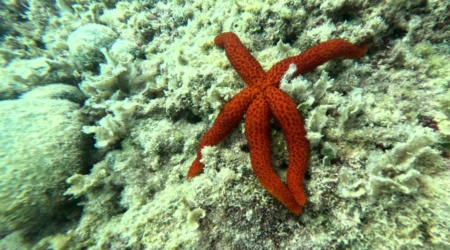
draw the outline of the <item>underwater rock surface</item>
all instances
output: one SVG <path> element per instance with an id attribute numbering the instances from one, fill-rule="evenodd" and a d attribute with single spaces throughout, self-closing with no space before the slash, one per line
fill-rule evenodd
<path id="1" fill-rule="evenodd" d="M 0 101 L 0 226 L 1 234 L 19 229 L 23 232 L 34 232 L 51 220 L 68 213 L 70 209 L 66 207 L 69 203 L 70 197 L 63 195 L 67 188 L 66 179 L 76 173 L 83 173 L 86 169 L 90 142 L 89 137 L 80 132 L 84 117 L 78 110 L 78 105 L 66 100 L 33 99 L 29 100 L 16 100 Z"/>

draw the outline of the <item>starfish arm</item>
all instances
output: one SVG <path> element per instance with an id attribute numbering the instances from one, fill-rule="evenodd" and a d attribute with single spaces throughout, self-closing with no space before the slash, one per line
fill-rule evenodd
<path id="1" fill-rule="evenodd" d="M 294 73 L 293 77 L 310 72 L 322 64 L 330 60 L 342 57 L 349 59 L 356 59 L 365 55 L 368 47 L 367 43 L 363 43 L 358 46 L 344 40 L 338 39 L 324 42 L 310 48 L 297 56 L 287 58 L 274 65 L 267 73 L 268 79 L 266 84 L 277 87 L 280 85 L 279 81 L 288 69 L 290 64 L 295 64 L 298 70 Z"/>
<path id="2" fill-rule="evenodd" d="M 265 94 L 266 98 L 270 106 L 271 111 L 276 120 L 280 125 L 286 140 L 289 154 L 289 162 L 287 176 L 287 183 L 289 188 L 297 203 L 301 206 L 305 206 L 306 202 L 306 195 L 303 188 L 303 178 L 307 169 L 309 150 L 309 143 L 305 136 L 306 136 L 303 119 L 296 107 L 295 102 L 285 93 L 281 90 L 274 87 L 267 87 Z"/>
<path id="3" fill-rule="evenodd" d="M 288 208 L 292 212 L 295 214 L 301 214 L 301 207 L 296 202 L 287 186 L 282 182 L 273 169 L 270 160 L 270 119 L 271 115 L 269 107 L 261 94 L 250 106 L 247 112 L 246 117 L 245 130 L 250 150 L 250 157 L 252 166 L 255 174 L 260 182 L 268 192 Z"/>
<path id="4" fill-rule="evenodd" d="M 227 32 L 220 34 L 215 38 L 214 43 L 218 46 L 224 48 L 227 56 L 231 64 L 246 84 L 250 87 L 256 86 L 259 81 L 264 78 L 266 74 L 259 63 L 250 53 L 235 34 L 231 32 Z"/>
<path id="5" fill-rule="evenodd" d="M 201 149 L 206 146 L 210 146 L 218 144 L 221 141 L 237 126 L 242 119 L 248 107 L 252 101 L 255 97 L 255 90 L 247 88 L 239 93 L 230 100 L 223 108 L 217 117 L 212 126 L 204 135 L 201 140 L 198 147 L 197 152 L 197 156 L 190 168 L 188 172 L 187 177 L 189 179 L 201 173 L 204 167 L 204 164 L 200 162 L 201 156 Z"/>

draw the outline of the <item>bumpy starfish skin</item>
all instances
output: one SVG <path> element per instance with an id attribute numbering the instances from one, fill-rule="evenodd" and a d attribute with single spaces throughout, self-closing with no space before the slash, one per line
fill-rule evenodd
<path id="1" fill-rule="evenodd" d="M 186 178 L 190 179 L 203 171 L 204 164 L 200 162 L 201 156 L 201 149 L 205 146 L 216 145 L 226 137 L 240 122 L 246 113 L 245 132 L 249 144 L 252 167 L 258 179 L 268 192 L 295 214 L 301 214 L 301 209 L 306 203 L 306 195 L 303 188 L 303 178 L 306 172 L 309 153 L 309 143 L 306 137 L 303 119 L 297 109 L 294 101 L 285 93 L 279 89 L 280 80 L 291 64 L 295 64 L 298 69 L 294 72 L 294 76 L 307 73 L 329 60 L 340 57 L 355 59 L 362 57 L 367 52 L 367 43 L 357 46 L 346 41 L 337 39 L 321 43 L 296 56 L 285 59 L 276 64 L 266 73 L 258 62 L 249 52 L 234 33 L 226 32 L 217 36 L 214 41 L 217 46 L 224 48 L 229 61 L 244 81 L 249 86 L 232 98 L 222 109 L 212 126 L 201 139 L 197 151 L 197 156 L 190 168 Z M 287 186 L 283 183 L 272 168 L 270 158 L 270 120 L 272 115 L 280 125 L 286 140 L 289 156 L 289 162 L 287 174 Z"/>

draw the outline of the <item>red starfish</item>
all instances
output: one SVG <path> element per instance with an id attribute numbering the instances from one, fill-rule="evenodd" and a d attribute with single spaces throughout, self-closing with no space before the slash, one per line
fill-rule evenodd
<path id="1" fill-rule="evenodd" d="M 187 175 L 188 180 L 202 172 L 204 164 L 200 162 L 201 156 L 201 149 L 206 146 L 216 145 L 226 137 L 240 122 L 246 112 L 245 132 L 249 144 L 251 163 L 256 176 L 265 189 L 295 214 L 301 214 L 301 209 L 306 203 L 306 195 L 303 188 L 303 177 L 306 171 L 309 153 L 309 143 L 307 139 L 302 116 L 297 110 L 295 102 L 285 93 L 279 89 L 280 80 L 291 64 L 295 64 L 297 68 L 293 76 L 307 73 L 329 60 L 340 57 L 355 59 L 362 57 L 367 51 L 367 43 L 358 46 L 343 40 L 331 40 L 317 45 L 296 56 L 285 59 L 277 63 L 266 73 L 258 62 L 249 52 L 234 33 L 226 32 L 217 36 L 214 41 L 217 46 L 223 47 L 231 64 L 248 86 L 230 100 L 222 109 L 211 128 L 205 133 L 198 146 L 196 158 L 192 164 Z M 271 166 L 270 153 L 270 123 L 271 115 L 280 124 L 287 143 L 289 158 L 289 162 L 287 174 L 287 186 L 282 182 Z"/>

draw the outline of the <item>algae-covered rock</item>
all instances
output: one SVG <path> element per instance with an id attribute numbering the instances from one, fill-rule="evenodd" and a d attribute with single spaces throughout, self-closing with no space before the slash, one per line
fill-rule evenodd
<path id="1" fill-rule="evenodd" d="M 34 231 L 57 216 L 65 214 L 64 207 L 68 202 L 68 197 L 63 195 L 67 187 L 65 180 L 73 174 L 83 172 L 86 166 L 89 138 L 80 131 L 83 124 L 83 117 L 78 110 L 78 105 L 67 100 L 35 99 L 0 101 L 0 233 L 7 233 L 19 229 L 25 232 Z"/>
<path id="2" fill-rule="evenodd" d="M 110 49 L 109 48 L 115 40 L 117 35 L 112 29 L 106 26 L 98 24 L 90 23 L 92 24 L 87 24 L 78 28 L 69 35 L 67 41 L 69 51 L 71 55 L 79 66 L 86 69 L 91 69 L 99 63 L 104 60 L 103 55 L 100 50 L 102 48 Z"/>
<path id="3" fill-rule="evenodd" d="M 81 105 L 85 101 L 86 97 L 77 87 L 69 85 L 63 84 L 51 84 L 43 86 L 39 86 L 29 91 L 22 95 L 21 94 L 21 99 L 63 99 L 68 100 Z"/>
<path id="4" fill-rule="evenodd" d="M 0 100 L 13 99 L 18 95 L 27 91 L 33 86 L 42 84 L 44 78 L 50 73 L 51 67 L 46 58 L 42 57 L 30 59 L 18 59 L 11 61 L 8 65 L 4 67 L 0 67 L 0 75 L 2 76 L 0 80 Z"/>

